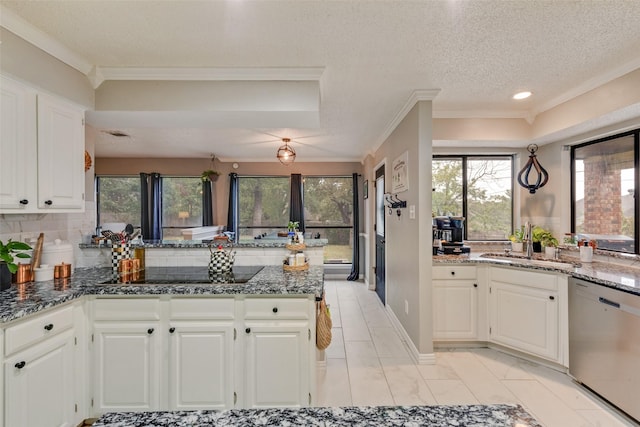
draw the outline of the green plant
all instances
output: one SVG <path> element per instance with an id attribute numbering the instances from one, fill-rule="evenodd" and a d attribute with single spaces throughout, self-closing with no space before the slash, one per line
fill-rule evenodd
<path id="1" fill-rule="evenodd" d="M 289 221 L 287 228 L 288 228 L 288 231 L 295 231 L 297 230 L 299 226 L 299 222 L 297 221 Z"/>
<path id="2" fill-rule="evenodd" d="M 541 227 L 535 226 L 532 232 L 532 236 L 533 242 L 540 242 L 543 246 L 548 247 L 556 247 L 559 243 L 557 239 L 553 235 L 550 231 L 546 230 Z"/>
<path id="3" fill-rule="evenodd" d="M 203 181 L 212 180 L 212 178 L 210 177 L 214 176 L 216 177 L 220 175 L 220 172 L 213 170 L 209 169 L 209 170 L 202 171 L 201 178 Z"/>
<path id="4" fill-rule="evenodd" d="M 1 240 L 0 243 L 0 261 L 6 263 L 10 272 L 14 273 L 18 270 L 17 264 L 14 263 L 14 253 L 16 258 L 30 258 L 30 255 L 20 251 L 28 250 L 32 248 L 27 244 L 22 242 L 12 241 L 10 238 L 5 245 Z"/>
<path id="5" fill-rule="evenodd" d="M 522 243 L 524 238 L 524 226 L 521 226 L 519 230 L 516 229 L 508 238 L 511 242 L 518 243 Z"/>

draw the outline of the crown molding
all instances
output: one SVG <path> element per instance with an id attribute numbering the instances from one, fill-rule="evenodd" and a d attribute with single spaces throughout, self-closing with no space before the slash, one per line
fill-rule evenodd
<path id="1" fill-rule="evenodd" d="M 96 88 L 105 80 L 169 80 L 194 81 L 320 81 L 325 67 L 264 67 L 260 68 L 254 67 L 108 67 L 98 66 L 95 71 L 95 75 L 100 77 L 93 82 Z"/>
<path id="2" fill-rule="evenodd" d="M 59 60 L 86 75 L 92 70 L 93 65 L 83 57 L 70 49 L 39 29 L 29 23 L 9 9 L 0 4 L 0 25 L 11 32 Z"/>
<path id="3" fill-rule="evenodd" d="M 527 119 L 530 115 L 529 111 L 499 110 L 453 110 L 435 109 L 434 107 L 433 114 L 433 118 L 444 119 L 452 118 L 450 119 L 462 118 L 467 119 L 471 118 L 488 119 L 494 118 L 501 119 Z"/>
<path id="4" fill-rule="evenodd" d="M 424 90 L 416 90 L 410 95 L 407 101 L 385 128 L 384 132 L 380 136 L 370 153 L 375 153 L 384 142 L 391 134 L 415 105 L 417 102 L 424 101 L 432 101 L 439 93 L 441 89 L 426 89 Z"/>

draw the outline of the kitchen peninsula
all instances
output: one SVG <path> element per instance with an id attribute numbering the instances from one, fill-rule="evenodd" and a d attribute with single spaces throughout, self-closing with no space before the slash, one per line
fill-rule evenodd
<path id="1" fill-rule="evenodd" d="M 322 266 L 311 265 L 307 271 L 285 272 L 280 264 L 253 268 L 255 274 L 243 283 L 193 283 L 189 274 L 170 283 L 111 283 L 111 267 L 77 268 L 70 279 L 15 285 L 0 295 L 0 355 L 3 359 L 3 390 L 13 391 L 2 397 L 5 413 L 4 426 L 54 424 L 76 425 L 84 419 L 112 411 L 143 411 L 279 407 L 302 407 L 312 403 L 315 390 L 315 301 L 322 296 L 324 284 Z"/>

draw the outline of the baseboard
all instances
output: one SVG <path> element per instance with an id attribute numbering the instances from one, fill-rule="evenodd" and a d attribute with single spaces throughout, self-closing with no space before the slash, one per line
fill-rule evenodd
<path id="1" fill-rule="evenodd" d="M 422 365 L 432 365 L 436 363 L 435 353 L 420 353 L 415 345 L 398 319 L 395 314 L 389 306 L 385 306 L 386 311 L 394 327 L 406 344 L 409 350 L 409 353 L 414 363 Z"/>

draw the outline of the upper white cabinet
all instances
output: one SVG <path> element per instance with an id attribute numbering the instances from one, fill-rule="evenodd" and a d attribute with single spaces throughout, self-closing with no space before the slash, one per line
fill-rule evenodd
<path id="1" fill-rule="evenodd" d="M 31 88 L 0 75 L 1 109 L 0 148 L 0 213 L 78 212 L 84 210 L 84 110 L 59 98 L 39 93 Z"/>

